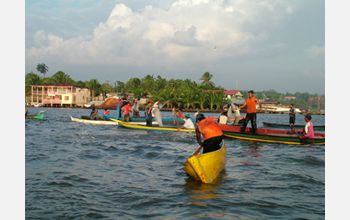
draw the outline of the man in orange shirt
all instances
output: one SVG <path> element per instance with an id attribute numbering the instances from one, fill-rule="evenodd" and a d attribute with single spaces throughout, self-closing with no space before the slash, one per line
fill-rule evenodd
<path id="1" fill-rule="evenodd" d="M 260 112 L 262 111 L 261 103 L 259 101 L 255 96 L 254 98 L 254 92 L 255 91 L 251 90 L 247 93 L 249 93 L 249 97 L 248 97 L 243 105 L 238 108 L 241 109 L 247 106 L 247 112 L 245 120 L 244 118 L 243 126 L 241 130 L 243 132 L 245 132 L 246 127 L 250 119 L 252 125 L 253 133 L 257 133 L 256 116 L 256 103 L 258 103 L 259 104 Z"/>
<path id="2" fill-rule="evenodd" d="M 200 148 L 195 152 L 197 153 L 199 152 L 202 147 L 203 147 L 203 154 L 206 153 L 218 150 L 222 147 L 220 145 L 223 139 L 223 133 L 221 129 L 217 126 L 213 118 L 207 118 L 206 119 L 202 112 L 196 115 L 196 121 L 198 124 L 196 129 L 196 135 L 197 141 L 200 145 Z M 204 139 L 203 143 L 200 135 L 203 135 Z"/>

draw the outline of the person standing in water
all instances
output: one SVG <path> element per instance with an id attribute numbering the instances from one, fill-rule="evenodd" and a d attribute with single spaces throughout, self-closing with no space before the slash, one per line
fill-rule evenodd
<path id="1" fill-rule="evenodd" d="M 241 109 L 247 106 L 247 112 L 245 120 L 244 118 L 243 126 L 241 130 L 241 132 L 245 132 L 246 127 L 249 122 L 250 121 L 251 121 L 253 133 L 257 133 L 256 116 L 257 111 L 256 108 L 256 104 L 258 104 L 260 109 L 260 113 L 262 110 L 261 104 L 259 101 L 254 95 L 254 91 L 252 90 L 251 90 L 247 93 L 249 93 L 249 97 L 247 98 L 242 106 L 238 107 L 238 109 Z"/>

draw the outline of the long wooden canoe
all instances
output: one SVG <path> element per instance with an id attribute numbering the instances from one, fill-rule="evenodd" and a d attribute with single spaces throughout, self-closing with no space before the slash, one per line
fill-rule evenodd
<path id="1" fill-rule="evenodd" d="M 124 122 L 119 120 L 114 119 L 110 119 L 113 121 L 118 122 L 118 126 L 130 129 L 139 130 L 153 131 L 166 132 L 178 132 L 178 129 L 173 127 L 151 127 L 142 125 L 134 124 L 128 122 Z M 179 131 L 184 132 L 191 133 L 195 133 L 195 129 L 182 129 Z"/>
<path id="2" fill-rule="evenodd" d="M 37 114 L 39 115 L 26 115 L 26 119 L 41 119 L 41 121 L 44 117 L 44 112 L 46 111 L 42 111 Z"/>
<path id="3" fill-rule="evenodd" d="M 263 126 L 266 127 L 281 128 L 285 129 L 289 129 L 293 128 L 292 126 L 291 128 L 289 124 L 280 124 L 265 122 L 263 122 Z M 315 126 L 314 124 L 313 129 L 316 130 L 325 130 L 325 126 L 324 125 L 322 126 Z M 297 129 L 302 129 L 306 126 L 304 125 L 295 125 L 293 126 Z"/>
<path id="4" fill-rule="evenodd" d="M 118 125 L 118 123 L 113 121 L 103 120 L 97 120 L 83 119 L 75 118 L 71 116 L 71 119 L 72 121 L 86 124 L 101 125 Z"/>
<path id="5" fill-rule="evenodd" d="M 194 156 L 191 156 L 187 161 L 185 165 L 185 172 L 197 180 L 201 180 L 204 183 L 211 183 L 220 173 L 225 167 L 227 159 L 226 147 L 224 142 L 223 141 L 223 145 L 219 150 L 207 153 Z"/>
<path id="6" fill-rule="evenodd" d="M 255 141 L 275 143 L 289 144 L 293 144 L 297 145 L 304 144 L 299 137 L 299 136 L 292 131 L 283 130 L 263 129 L 258 128 L 256 134 L 252 133 L 252 128 L 246 128 L 246 132 L 241 132 L 241 127 L 239 126 L 225 125 L 221 124 L 217 124 L 223 132 L 224 136 L 232 138 L 244 140 L 249 141 Z M 325 134 L 319 133 L 314 133 L 314 138 L 310 139 L 304 139 L 311 144 L 321 145 L 325 145 Z"/>

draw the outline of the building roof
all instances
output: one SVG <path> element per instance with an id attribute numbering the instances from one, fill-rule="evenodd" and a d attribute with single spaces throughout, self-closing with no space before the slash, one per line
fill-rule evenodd
<path id="1" fill-rule="evenodd" d="M 225 95 L 235 95 L 241 91 L 238 90 L 225 90 L 223 91 Z M 205 91 L 205 93 L 209 91 L 210 90 L 203 90 L 204 93 Z M 216 93 L 216 90 L 211 90 L 215 93 Z"/>
<path id="2" fill-rule="evenodd" d="M 75 85 L 66 83 L 55 83 L 53 84 L 46 84 L 32 85 L 30 86 L 65 86 L 69 87 L 67 86 L 71 87 L 74 86 L 72 87 L 86 88 L 87 88 L 87 87 Z"/>

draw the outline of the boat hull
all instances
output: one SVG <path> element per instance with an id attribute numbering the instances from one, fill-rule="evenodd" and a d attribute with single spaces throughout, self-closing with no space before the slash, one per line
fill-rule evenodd
<path id="1" fill-rule="evenodd" d="M 26 119 L 43 119 L 44 117 L 44 113 L 41 113 L 37 115 L 28 115 L 27 114 Z"/>
<path id="2" fill-rule="evenodd" d="M 71 115 L 71 119 L 72 121 L 86 124 L 101 125 L 118 125 L 118 123 L 116 122 L 104 120 L 97 120 L 83 119 L 73 118 Z"/>
<path id="3" fill-rule="evenodd" d="M 290 127 L 289 124 L 279 124 L 273 123 L 263 122 L 263 126 L 266 127 L 279 128 L 290 129 L 294 127 Z M 313 129 L 316 130 L 325 130 L 325 126 L 315 126 L 314 124 Z M 302 129 L 306 126 L 302 125 L 295 125 L 294 128 L 298 129 Z"/>
<path id="4" fill-rule="evenodd" d="M 224 143 L 223 144 L 223 145 L 220 149 L 216 151 L 198 155 L 196 156 L 191 156 L 187 161 L 184 169 L 186 173 L 197 180 L 201 180 L 204 183 L 212 183 L 225 167 L 227 159 L 226 147 Z"/>
<path id="5" fill-rule="evenodd" d="M 155 131 L 162 132 L 178 132 L 178 130 L 177 128 L 161 127 L 151 127 L 135 124 L 130 123 L 126 122 L 123 122 L 119 120 L 114 119 L 110 119 L 113 121 L 118 122 L 118 126 L 130 129 L 137 130 Z M 195 129 L 181 129 L 180 132 L 195 133 Z"/>
<path id="6" fill-rule="evenodd" d="M 291 131 L 281 130 L 266 129 L 262 129 L 258 128 L 256 134 L 252 133 L 252 128 L 247 128 L 245 133 L 240 131 L 241 127 L 239 126 L 235 126 L 225 125 L 217 124 L 223 132 L 225 137 L 233 138 L 242 140 L 251 141 L 267 142 L 272 143 L 292 144 L 296 145 L 305 144 L 301 140 L 298 135 Z M 311 144 L 321 145 L 325 145 L 325 134 L 318 133 L 314 133 L 315 137 L 311 139 L 304 139 Z"/>

